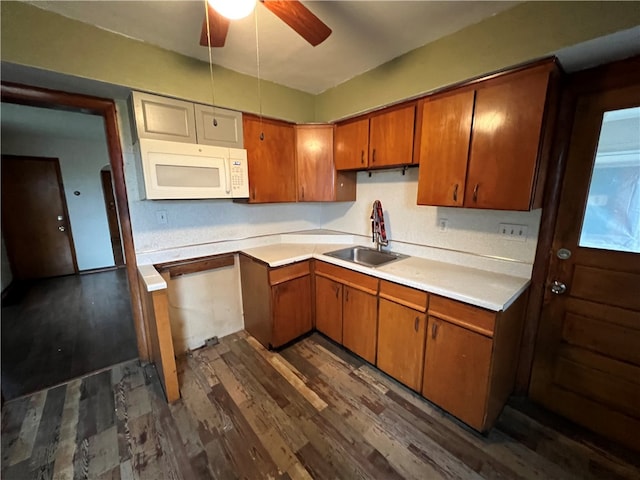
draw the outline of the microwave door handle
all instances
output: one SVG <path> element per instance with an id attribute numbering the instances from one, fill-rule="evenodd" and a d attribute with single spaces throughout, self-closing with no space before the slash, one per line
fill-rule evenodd
<path id="1" fill-rule="evenodd" d="M 223 163 L 224 164 L 225 176 L 225 180 L 226 192 L 228 195 L 231 191 L 231 174 L 230 169 L 231 171 L 230 164 L 231 162 L 230 158 L 226 158 Z"/>

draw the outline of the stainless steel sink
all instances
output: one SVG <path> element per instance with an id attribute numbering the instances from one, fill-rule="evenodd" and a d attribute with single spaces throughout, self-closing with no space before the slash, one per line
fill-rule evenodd
<path id="1" fill-rule="evenodd" d="M 378 267 L 400 259 L 407 258 L 407 256 L 402 254 L 379 251 L 369 248 L 360 246 L 356 246 L 325 253 L 325 255 L 370 267 Z"/>

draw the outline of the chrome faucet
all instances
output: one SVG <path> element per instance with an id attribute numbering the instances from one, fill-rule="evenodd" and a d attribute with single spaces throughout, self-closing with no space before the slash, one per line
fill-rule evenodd
<path id="1" fill-rule="evenodd" d="M 372 235 L 372 240 L 376 245 L 376 251 L 382 251 L 382 246 L 388 246 L 388 241 L 385 228 L 382 205 L 380 200 L 374 201 L 371 215 Z"/>

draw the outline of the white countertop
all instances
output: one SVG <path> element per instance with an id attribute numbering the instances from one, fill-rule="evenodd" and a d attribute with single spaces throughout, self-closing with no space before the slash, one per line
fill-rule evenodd
<path id="1" fill-rule="evenodd" d="M 401 284 L 494 311 L 499 311 L 507 309 L 529 285 L 529 279 L 416 257 L 405 258 L 376 268 L 372 268 L 324 255 L 328 252 L 351 246 L 354 244 L 281 243 L 242 250 L 242 252 L 267 264 L 272 267 L 276 267 L 313 258 L 383 279 Z"/>

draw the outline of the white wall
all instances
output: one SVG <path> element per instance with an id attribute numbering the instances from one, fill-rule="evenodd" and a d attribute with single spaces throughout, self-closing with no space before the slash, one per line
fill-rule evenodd
<path id="1" fill-rule="evenodd" d="M 100 170 L 109 163 L 109 159 L 105 135 L 102 139 L 88 138 L 68 138 L 57 135 L 46 135 L 35 133 L 17 131 L 7 128 L 3 124 L 2 137 L 2 154 L 28 155 L 59 158 L 79 271 L 112 266 L 115 264 L 113 256 L 100 176 Z M 99 128 L 103 128 L 103 117 L 67 112 L 55 111 L 56 122 L 64 122 L 65 115 L 82 116 L 82 122 L 88 125 L 99 121 Z M 3 104 L 3 117 L 10 106 Z M 82 132 L 76 131 L 71 134 L 81 136 Z M 80 191 L 80 196 L 73 195 L 73 191 Z"/>
<path id="2" fill-rule="evenodd" d="M 371 232 L 370 216 L 374 199 L 382 201 L 386 230 L 392 249 L 394 241 L 403 242 L 487 256 L 493 256 L 532 264 L 535 254 L 541 211 L 521 212 L 466 209 L 447 207 L 416 206 L 417 192 L 418 168 L 411 168 L 403 176 L 400 170 L 373 172 L 371 179 L 366 172 L 358 172 L 357 177 L 357 199 L 355 203 L 326 205 L 322 212 L 322 228 L 369 236 Z M 499 223 L 528 225 L 528 236 L 525 242 L 503 239 L 498 234 Z M 437 218 L 447 218 L 448 230 L 444 232 L 438 230 Z"/>

